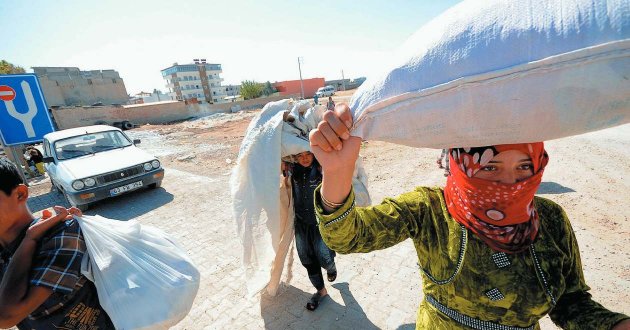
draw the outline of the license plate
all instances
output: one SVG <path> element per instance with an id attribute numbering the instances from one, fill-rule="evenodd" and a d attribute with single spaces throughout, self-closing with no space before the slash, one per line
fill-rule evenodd
<path id="1" fill-rule="evenodd" d="M 142 181 L 137 181 L 139 182 L 135 182 L 122 186 L 111 189 L 110 192 L 111 196 L 113 196 L 129 191 L 142 187 L 143 185 Z"/>

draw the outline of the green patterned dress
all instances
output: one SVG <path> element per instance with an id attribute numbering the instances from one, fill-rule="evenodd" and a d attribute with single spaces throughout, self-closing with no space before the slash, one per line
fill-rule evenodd
<path id="1" fill-rule="evenodd" d="M 385 199 L 380 205 L 362 208 L 354 206 L 354 193 L 350 195 L 344 206 L 329 215 L 325 215 L 320 203 L 320 187 L 315 191 L 316 210 L 323 239 L 330 248 L 340 253 L 368 252 L 388 248 L 409 238 L 413 240 L 422 272 L 424 299 L 419 308 L 416 329 L 497 329 L 502 330 L 539 329 L 538 321 L 547 314 L 559 326 L 565 329 L 608 329 L 628 316 L 610 311 L 591 299 L 583 274 L 577 243 L 569 221 L 561 207 L 547 199 L 536 197 L 535 201 L 541 223 L 537 238 L 529 250 L 515 254 L 506 254 L 491 249 L 452 218 L 447 211 L 442 189 L 421 187 L 397 197 Z"/>

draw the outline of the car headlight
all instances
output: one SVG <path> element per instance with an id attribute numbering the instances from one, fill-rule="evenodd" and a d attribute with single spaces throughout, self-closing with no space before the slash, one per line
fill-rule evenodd
<path id="1" fill-rule="evenodd" d="M 81 180 L 76 180 L 72 183 L 72 187 L 76 190 L 80 190 L 84 188 L 85 186 L 84 182 Z"/>
<path id="2" fill-rule="evenodd" d="M 160 166 L 160 162 L 157 160 L 155 160 L 151 162 L 152 167 L 155 169 L 159 168 Z"/>
<path id="3" fill-rule="evenodd" d="M 94 186 L 96 183 L 95 179 L 91 178 L 87 178 L 83 180 L 83 183 L 86 185 L 84 186 L 90 187 Z"/>
<path id="4" fill-rule="evenodd" d="M 152 166 L 151 163 L 145 163 L 143 166 L 145 171 L 148 171 L 152 170 Z"/>

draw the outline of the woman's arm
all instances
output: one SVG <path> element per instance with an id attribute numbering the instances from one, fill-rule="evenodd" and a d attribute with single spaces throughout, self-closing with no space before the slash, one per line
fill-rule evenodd
<path id="1" fill-rule="evenodd" d="M 352 125 L 352 118 L 350 110 L 346 104 L 339 104 L 334 111 L 328 111 L 324 114 L 323 119 L 318 125 L 318 127 L 310 132 L 309 138 L 312 151 L 322 168 L 322 183 L 321 192 L 325 200 L 332 203 L 324 206 L 324 212 L 332 212 L 336 208 L 329 206 L 342 204 L 346 200 L 350 193 L 355 164 L 359 154 L 361 139 L 357 137 L 351 137 L 349 129 Z"/>
<path id="2" fill-rule="evenodd" d="M 568 219 L 564 211 L 560 211 L 565 224 L 565 234 L 567 238 L 567 249 L 570 256 L 571 260 L 564 275 L 566 287 L 565 291 L 558 301 L 556 305 L 549 315 L 553 322 L 564 329 L 600 329 L 604 330 L 613 329 L 630 329 L 628 326 L 628 316 L 618 313 L 612 312 L 600 304 L 593 300 L 588 290 L 590 289 L 585 283 L 577 241 Z"/>
<path id="3" fill-rule="evenodd" d="M 381 204 L 368 207 L 355 207 L 353 190 L 342 207 L 330 214 L 326 214 L 323 209 L 320 195 L 321 191 L 318 187 L 315 193 L 315 203 L 320 232 L 327 246 L 340 253 L 347 253 L 368 252 L 387 248 L 397 244 L 408 238 L 412 238 L 417 236 L 421 227 L 422 220 L 421 216 L 429 214 L 426 210 L 428 203 L 424 202 L 428 199 L 418 190 L 403 194 L 395 198 L 385 198 Z"/>

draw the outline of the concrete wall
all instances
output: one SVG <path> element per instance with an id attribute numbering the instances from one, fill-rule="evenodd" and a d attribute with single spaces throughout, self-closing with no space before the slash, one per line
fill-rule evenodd
<path id="1" fill-rule="evenodd" d="M 106 104 L 125 104 L 128 99 L 126 88 L 122 79 L 97 76 L 91 78 L 79 77 L 73 77 L 76 79 L 57 79 L 56 77 L 38 76 L 48 106 L 90 105 L 99 102 Z"/>
<path id="2" fill-rule="evenodd" d="M 300 95 L 285 95 L 266 98 L 261 98 L 237 102 L 218 104 L 186 104 L 180 101 L 169 101 L 125 106 L 79 107 L 69 107 L 52 110 L 53 117 L 60 130 L 65 129 L 104 123 L 110 125 L 116 122 L 128 121 L 134 124 L 163 124 L 195 117 L 200 117 L 222 112 L 231 112 L 235 110 L 246 110 L 259 109 L 269 102 L 275 101 L 291 97 L 296 98 Z"/>

